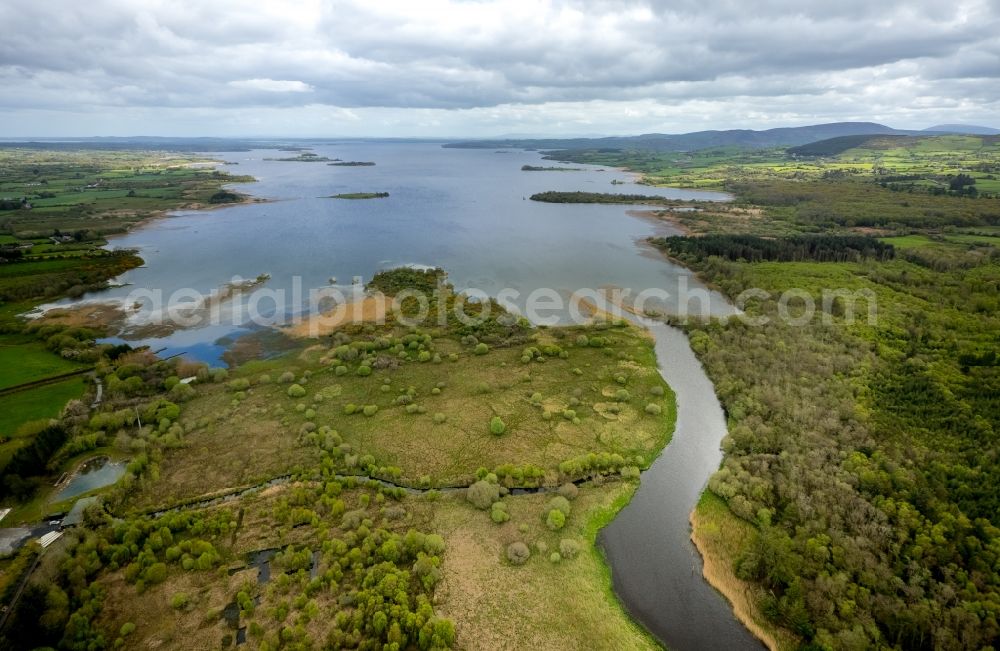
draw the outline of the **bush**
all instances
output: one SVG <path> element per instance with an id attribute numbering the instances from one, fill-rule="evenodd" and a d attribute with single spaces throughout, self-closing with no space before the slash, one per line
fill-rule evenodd
<path id="1" fill-rule="evenodd" d="M 551 563 L 557 564 L 561 562 L 562 558 L 559 552 L 553 552 L 550 556 L 549 558 Z"/>
<path id="2" fill-rule="evenodd" d="M 546 520 L 546 524 L 550 530 L 557 531 L 562 529 L 565 525 L 566 517 L 564 513 L 557 509 L 552 509 L 548 514 Z"/>
<path id="3" fill-rule="evenodd" d="M 172 596 L 171 601 L 171 607 L 178 610 L 186 608 L 189 604 L 190 600 L 189 596 L 185 593 L 177 593 Z"/>
<path id="4" fill-rule="evenodd" d="M 121 637 L 126 637 L 133 633 L 136 629 L 136 625 L 131 622 L 127 622 L 121 626 L 119 633 Z"/>
<path id="5" fill-rule="evenodd" d="M 339 365 L 334 368 L 335 375 L 340 376 L 346 375 L 348 372 L 348 367 L 343 365 Z"/>
<path id="6" fill-rule="evenodd" d="M 445 422 L 447 418 L 445 414 L 440 412 L 434 413 L 433 419 L 435 423 L 441 424 Z"/>
<path id="7" fill-rule="evenodd" d="M 614 398 L 616 402 L 628 402 L 631 397 L 629 391 L 625 389 L 620 389 L 616 391 Z"/>
<path id="8" fill-rule="evenodd" d="M 230 382 L 229 382 L 228 386 L 230 390 L 238 392 L 241 391 L 245 391 L 250 388 L 250 383 L 248 379 L 244 378 L 239 378 Z"/>
<path id="9" fill-rule="evenodd" d="M 655 385 L 650 388 L 650 394 L 656 396 L 663 396 L 665 393 L 663 386 L 659 385 Z"/>
<path id="10" fill-rule="evenodd" d="M 370 366 L 362 365 L 357 368 L 356 374 L 361 377 L 366 377 L 372 375 L 372 370 Z"/>
<path id="11" fill-rule="evenodd" d="M 503 434 L 506 430 L 506 426 L 502 419 L 498 416 L 494 416 L 490 421 L 489 429 L 492 434 L 498 436 Z"/>
<path id="12" fill-rule="evenodd" d="M 568 500 L 573 500 L 579 495 L 579 488 L 573 482 L 565 482 L 558 490 L 558 494 Z"/>
<path id="13" fill-rule="evenodd" d="M 554 509 L 562 512 L 564 516 L 568 517 L 571 512 L 571 506 L 567 498 L 560 495 L 551 499 L 548 504 L 548 509 Z"/>
<path id="14" fill-rule="evenodd" d="M 646 413 L 652 415 L 659 415 L 662 413 L 662 409 L 659 405 L 652 403 L 646 405 L 645 410 Z"/>
<path id="15" fill-rule="evenodd" d="M 484 343 L 477 343 L 474 349 L 474 353 L 477 355 L 486 355 L 489 351 L 489 347 Z"/>
<path id="16" fill-rule="evenodd" d="M 579 554 L 580 548 L 579 543 L 575 540 L 569 538 L 560 540 L 559 547 L 561 557 L 570 559 L 574 558 Z"/>
<path id="17" fill-rule="evenodd" d="M 363 409 L 363 414 L 366 416 L 371 417 L 375 415 L 378 411 L 378 406 L 373 404 L 365 405 Z"/>
<path id="18" fill-rule="evenodd" d="M 510 562 L 515 565 L 523 565 L 530 557 L 530 550 L 526 544 L 522 542 L 515 542 L 508 545 L 506 552 L 507 557 Z"/>
<path id="19" fill-rule="evenodd" d="M 484 480 L 480 480 L 469 486 L 466 492 L 466 499 L 477 508 L 483 510 L 491 507 L 493 503 L 499 499 L 500 490 L 498 485 Z"/>
<path id="20" fill-rule="evenodd" d="M 167 567 L 165 563 L 161 562 L 157 562 L 149 566 L 143 573 L 143 580 L 149 584 L 153 584 L 162 583 L 167 577 Z"/>
<path id="21" fill-rule="evenodd" d="M 509 520 L 510 516 L 507 510 L 506 504 L 500 501 L 492 503 L 490 517 L 494 523 L 500 524 Z"/>
<path id="22" fill-rule="evenodd" d="M 306 396 L 306 390 L 301 385 L 297 384 L 292 384 L 287 391 L 287 396 L 294 398 L 300 398 Z"/>

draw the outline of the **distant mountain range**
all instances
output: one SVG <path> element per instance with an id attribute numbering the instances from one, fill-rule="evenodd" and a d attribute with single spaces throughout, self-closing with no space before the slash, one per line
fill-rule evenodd
<path id="1" fill-rule="evenodd" d="M 803 145 L 823 140 L 847 136 L 878 135 L 930 135 L 948 133 L 989 134 L 1000 133 L 1000 130 L 970 125 L 940 125 L 922 131 L 902 130 L 871 122 L 836 122 L 799 127 L 788 127 L 759 130 L 740 129 L 699 131 L 683 134 L 647 134 L 635 136 L 617 136 L 597 138 L 480 140 L 451 143 L 444 146 L 456 148 L 515 148 L 552 150 L 585 149 L 595 150 L 606 149 L 630 149 L 656 151 L 691 151 L 714 147 L 730 147 L 761 148 Z"/>
<path id="2" fill-rule="evenodd" d="M 941 124 L 924 129 L 925 132 L 954 133 L 957 134 L 982 135 L 1000 135 L 1000 129 L 984 126 L 957 124 Z"/>

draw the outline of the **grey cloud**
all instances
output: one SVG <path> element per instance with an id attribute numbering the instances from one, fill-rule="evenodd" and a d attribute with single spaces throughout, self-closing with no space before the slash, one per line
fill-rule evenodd
<path id="1" fill-rule="evenodd" d="M 222 0 L 210 3 L 125 0 L 95 0 L 91 2 L 9 0 L 0 6 L 6 37 L 0 41 L 0 83 L 17 91 L 0 97 L 0 112 L 23 114 L 32 109 L 72 112 L 284 109 L 312 111 L 309 107 L 464 110 L 467 115 L 493 107 L 516 119 L 510 107 L 593 102 L 699 102 L 744 107 L 743 114 L 756 114 L 758 100 L 781 99 L 784 115 L 846 115 L 867 104 L 880 111 L 883 103 L 871 88 L 898 104 L 895 113 L 906 116 L 909 104 L 964 105 L 988 116 L 1000 100 L 1000 10 L 994 0 L 960 0 L 950 3 L 908 0 L 818 2 L 681 0 L 638 2 L 591 0 L 377 3 L 355 0 L 255 3 Z M 281 84 L 252 84 L 246 80 L 272 80 Z"/>

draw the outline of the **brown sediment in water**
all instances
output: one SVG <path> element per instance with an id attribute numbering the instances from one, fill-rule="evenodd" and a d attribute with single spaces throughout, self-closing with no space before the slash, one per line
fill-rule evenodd
<path id="1" fill-rule="evenodd" d="M 36 323 L 62 325 L 72 327 L 98 327 L 124 339 L 131 340 L 168 336 L 176 331 L 208 325 L 215 309 L 246 291 L 254 289 L 266 283 L 271 278 L 266 273 L 254 279 L 227 283 L 201 298 L 191 306 L 171 308 L 171 319 L 160 322 L 152 322 L 141 324 L 129 324 L 129 316 L 138 309 L 138 305 L 129 305 L 115 301 L 87 302 L 65 307 L 51 308 L 32 318 Z"/>
<path id="2" fill-rule="evenodd" d="M 760 626 L 755 619 L 754 613 L 760 614 L 758 609 L 752 598 L 748 584 L 736 577 L 729 559 L 717 552 L 704 532 L 699 514 L 696 507 L 690 514 L 690 523 L 692 528 L 691 539 L 703 561 L 703 577 L 714 589 L 724 596 L 729 603 L 736 618 L 757 638 L 767 646 L 770 651 L 778 651 L 783 648 L 773 634 Z"/>
<path id="3" fill-rule="evenodd" d="M 99 327 L 119 330 L 124 325 L 126 318 L 126 313 L 121 305 L 113 303 L 88 303 L 73 306 L 49 309 L 32 320 L 36 323 L 47 325 L 60 325 L 70 327 Z"/>

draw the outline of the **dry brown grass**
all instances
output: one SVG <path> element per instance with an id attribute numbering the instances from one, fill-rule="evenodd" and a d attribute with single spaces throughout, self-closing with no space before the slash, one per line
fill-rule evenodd
<path id="1" fill-rule="evenodd" d="M 548 650 L 607 649 L 654 649 L 659 647 L 627 616 L 607 586 L 609 579 L 602 562 L 587 540 L 587 523 L 592 516 L 631 488 L 622 483 L 599 488 L 584 488 L 572 505 L 573 511 L 563 532 L 550 532 L 543 523 L 546 503 L 552 495 L 528 495 L 505 498 L 512 519 L 501 525 L 494 524 L 485 512 L 476 510 L 459 497 L 448 497 L 433 505 L 435 527 L 445 538 L 447 546 L 443 568 L 445 577 L 437 592 L 437 611 L 457 623 L 457 648 L 499 650 L 544 649 Z M 513 566 L 503 559 L 507 544 L 520 540 L 532 547 L 532 557 L 522 566 Z M 554 564 L 547 558 L 551 552 L 557 550 L 560 538 L 573 538 L 582 544 L 579 556 Z M 549 549 L 541 554 L 534 545 L 541 540 Z M 527 525 L 528 533 L 521 533 L 519 526 Z"/>
<path id="2" fill-rule="evenodd" d="M 710 493 L 706 493 L 690 516 L 692 531 L 691 538 L 704 560 L 703 573 L 705 579 L 729 601 L 737 618 L 759 639 L 773 651 L 797 649 L 801 640 L 789 631 L 776 626 L 766 618 L 760 608 L 760 603 L 765 596 L 763 588 L 739 579 L 734 572 L 734 563 L 748 543 L 752 530 L 752 525 L 734 516 L 723 501 Z"/>
<path id="3" fill-rule="evenodd" d="M 313 338 L 330 334 L 338 329 L 350 324 L 365 323 L 375 323 L 384 324 L 388 313 L 391 308 L 392 300 L 383 295 L 367 296 L 360 299 L 340 304 L 329 310 L 307 317 L 300 323 L 284 329 L 285 334 L 299 338 Z"/>

